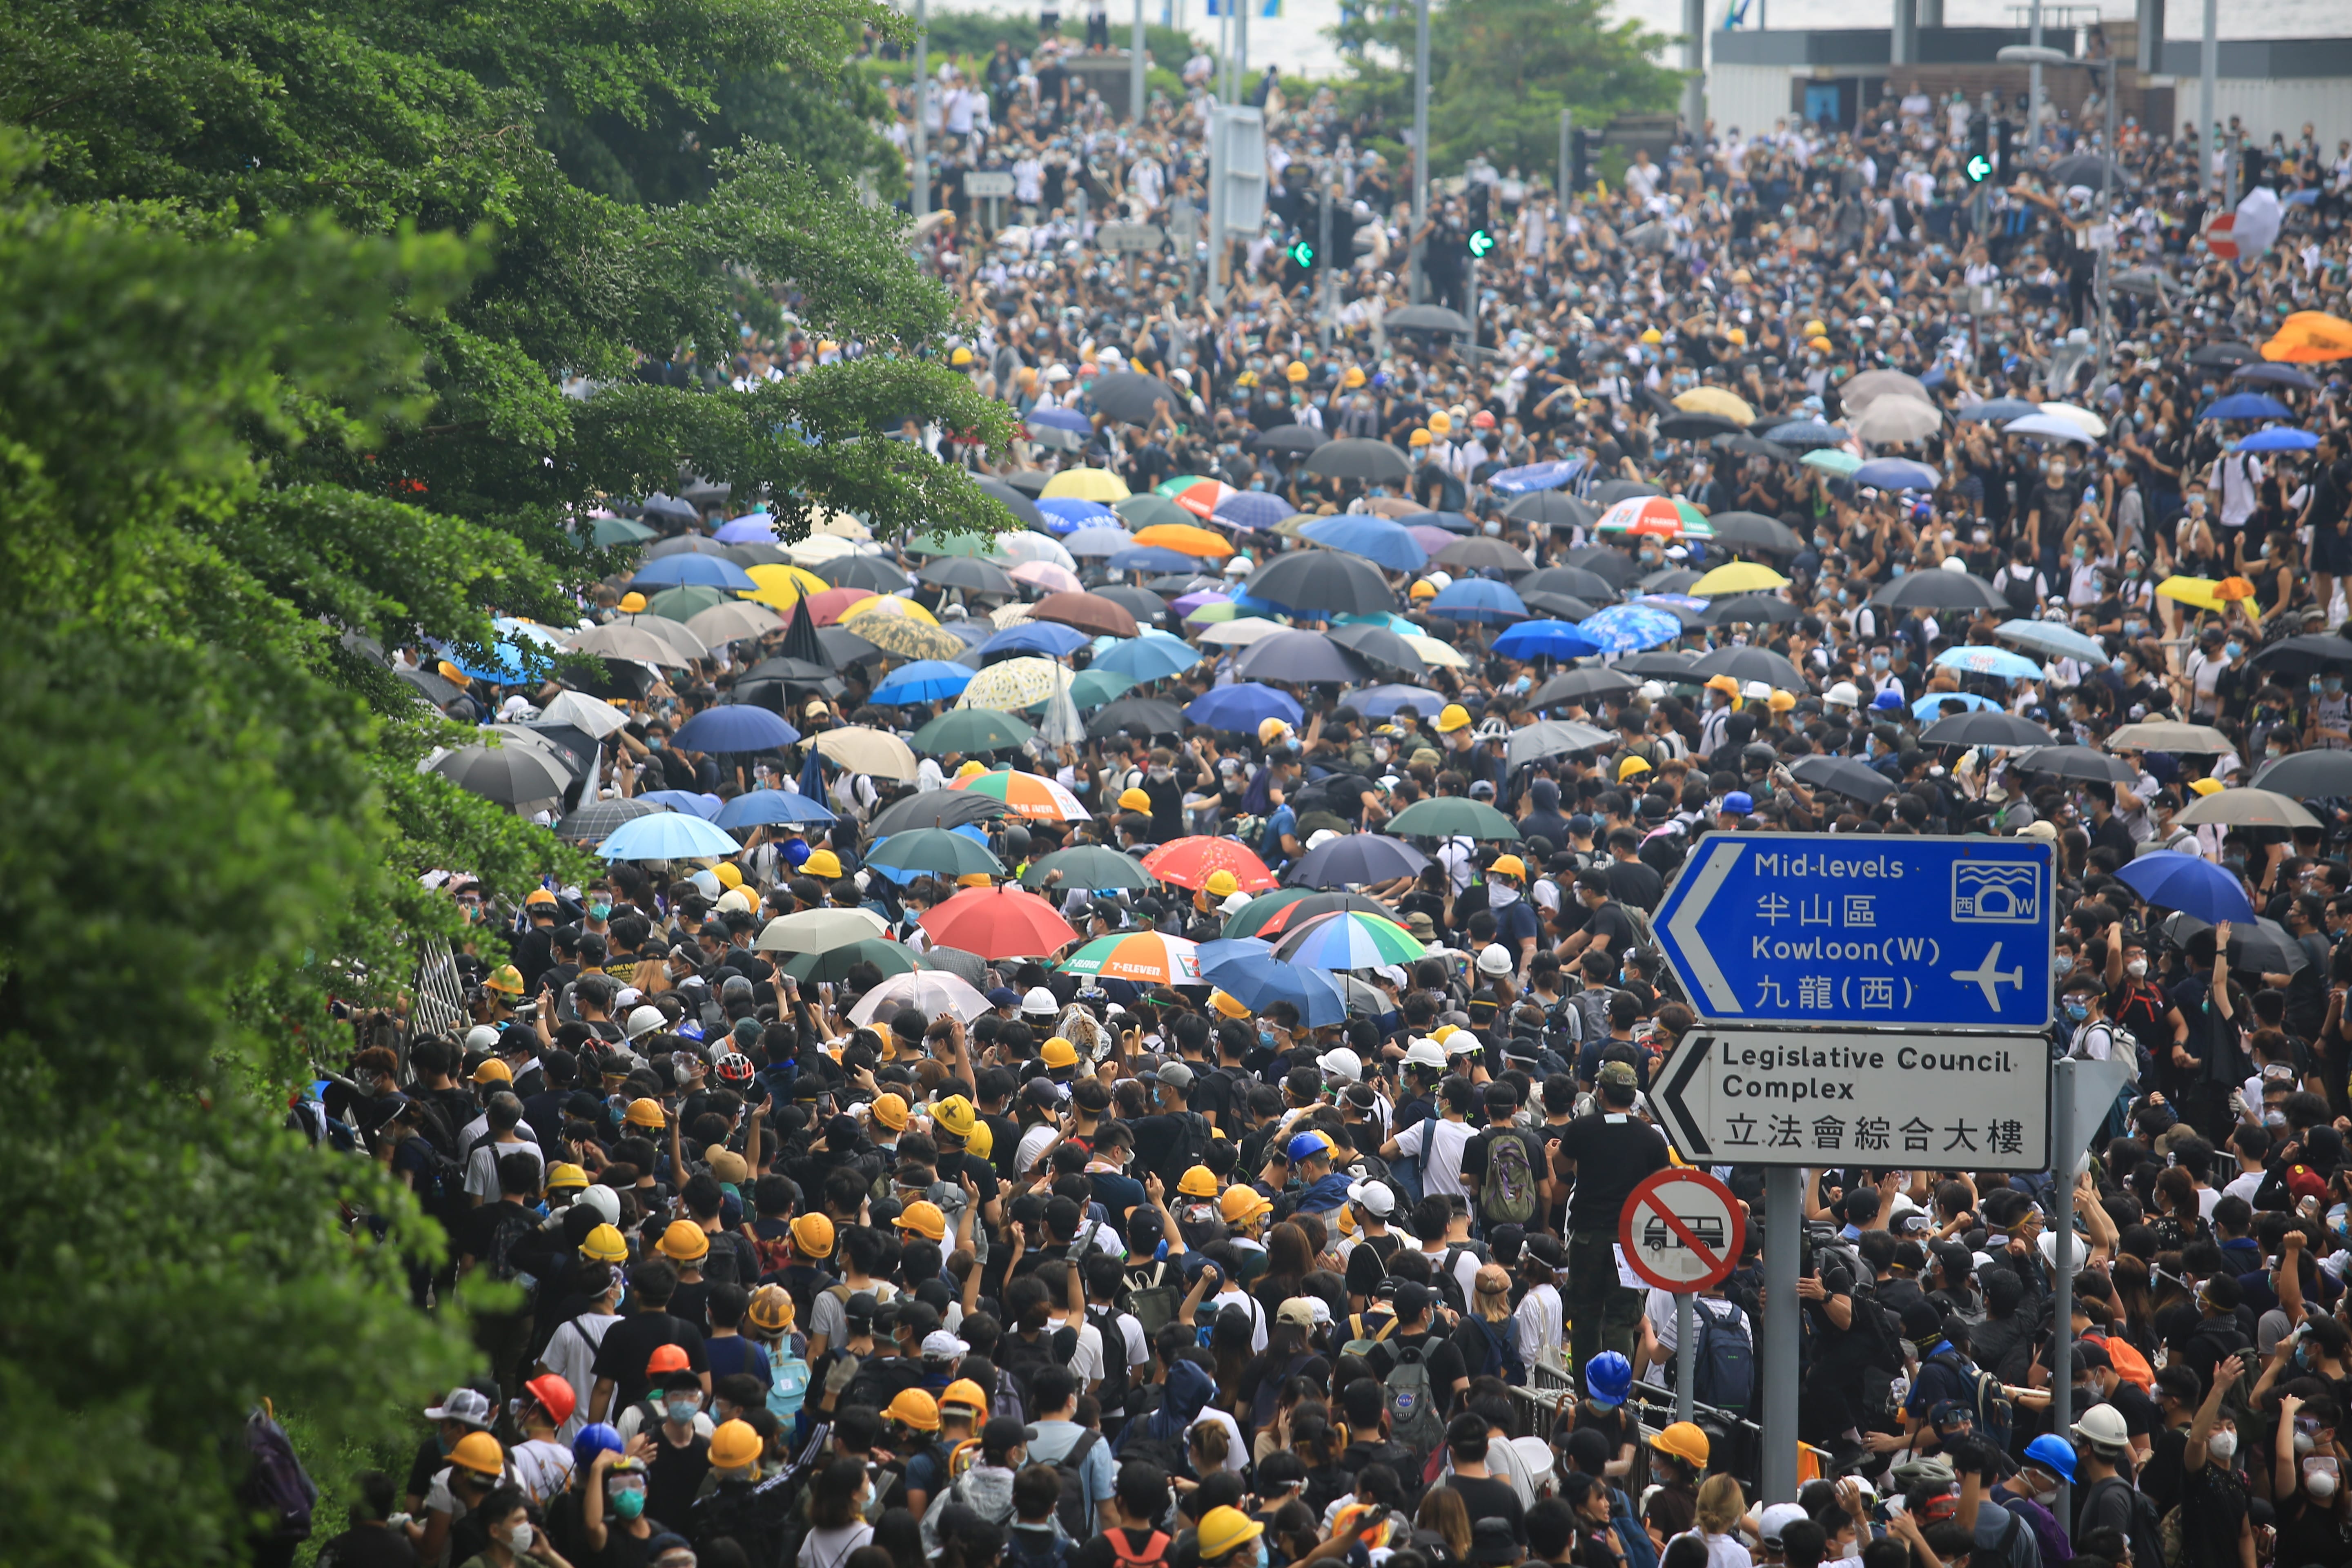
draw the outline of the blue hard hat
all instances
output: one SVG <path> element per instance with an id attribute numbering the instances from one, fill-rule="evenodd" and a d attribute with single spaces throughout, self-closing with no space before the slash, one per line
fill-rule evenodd
<path id="1" fill-rule="evenodd" d="M 2053 1434 L 2047 1434 L 2032 1440 L 2023 1451 L 2026 1461 L 2060 1477 L 2070 1484 L 2074 1481 L 2076 1465 L 2076 1452 L 2066 1440 Z"/>
<path id="2" fill-rule="evenodd" d="M 1903 706 L 1902 699 L 1899 693 L 1892 689 L 1880 690 L 1874 698 L 1871 705 L 1874 710 L 1889 710 L 1898 709 Z"/>
<path id="3" fill-rule="evenodd" d="M 579 1430 L 572 1440 L 572 1451 L 576 1466 L 583 1471 L 592 1465 L 597 1453 L 607 1451 L 617 1453 L 625 1452 L 625 1445 L 615 1428 L 607 1423 L 599 1422 L 586 1425 Z"/>
<path id="4" fill-rule="evenodd" d="M 1734 791 L 1725 795 L 1721 808 L 1723 812 L 1737 816 L 1747 816 L 1752 814 L 1754 807 L 1751 796 L 1745 792 Z"/>
<path id="5" fill-rule="evenodd" d="M 1596 1355 L 1585 1367 L 1585 1380 L 1589 1397 L 1596 1404 L 1609 1408 L 1622 1405 L 1627 1396 L 1633 1381 L 1633 1371 L 1626 1356 L 1613 1351 L 1607 1351 Z"/>
<path id="6" fill-rule="evenodd" d="M 1324 1156 L 1330 1152 L 1332 1145 L 1328 1138 L 1318 1132 L 1307 1131 L 1299 1133 L 1288 1141 L 1285 1151 L 1286 1158 L 1294 1163 L 1307 1159 Z"/>

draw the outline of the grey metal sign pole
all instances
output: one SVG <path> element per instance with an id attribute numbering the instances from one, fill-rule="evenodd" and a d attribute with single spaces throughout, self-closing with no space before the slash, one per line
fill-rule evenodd
<path id="1" fill-rule="evenodd" d="M 1759 1458 L 1760 1503 L 1793 1501 L 1797 1489 L 1797 1414 L 1799 1399 L 1800 1323 L 1797 1288 L 1802 1223 L 1801 1191 L 1809 1173 L 1795 1166 L 1775 1166 L 1766 1170 L 1765 1300 L 1759 1329 L 1761 1335 L 1761 1455 Z"/>
<path id="2" fill-rule="evenodd" d="M 1683 1291 L 1675 1294 L 1677 1331 L 1675 1418 L 1679 1421 L 1692 1421 L 1695 1415 L 1695 1384 L 1696 1373 L 1696 1344 L 1695 1297 L 1692 1292 Z"/>
<path id="3" fill-rule="evenodd" d="M 1429 0 L 1416 0 L 1415 73 L 1414 78 L 1412 225 L 1416 237 L 1427 220 L 1430 180 L 1429 108 L 1430 38 Z M 1410 300 L 1421 303 L 1427 298 L 1423 241 L 1415 237 L 1411 247 Z"/>
<path id="4" fill-rule="evenodd" d="M 929 181 L 928 166 L 926 116 L 928 84 L 927 0 L 915 0 L 916 34 L 913 60 L 914 110 L 911 141 L 912 184 L 909 208 L 913 216 L 919 219 L 929 212 Z"/>
<path id="5" fill-rule="evenodd" d="M 1139 133 L 1145 120 L 1146 96 L 1146 24 L 1143 0 L 1135 0 L 1135 4 L 1130 48 L 1129 102 L 1130 114 Z"/>
<path id="6" fill-rule="evenodd" d="M 2200 194 L 2209 191 L 2212 185 L 2210 162 L 2217 141 L 2215 127 L 2219 50 L 2218 29 L 2218 0 L 2204 0 L 2200 63 L 2199 120 L 2196 128 L 2196 146 L 2200 163 L 2198 173 Z"/>
<path id="7" fill-rule="evenodd" d="M 2082 1141 L 2075 1137 L 2076 1063 L 2063 1059 L 2053 1066 L 2052 1097 L 2053 1198 L 2051 1223 L 2055 1239 L 2053 1322 L 2071 1346 L 2071 1317 L 2074 1268 L 2073 1165 Z M 2071 1367 L 2054 1364 L 2058 1359 L 2053 1351 L 2051 1376 L 2053 1431 L 2064 1440 L 2074 1419 Z M 2060 1477 L 2059 1517 L 2072 1518 L 2069 1483 Z"/>

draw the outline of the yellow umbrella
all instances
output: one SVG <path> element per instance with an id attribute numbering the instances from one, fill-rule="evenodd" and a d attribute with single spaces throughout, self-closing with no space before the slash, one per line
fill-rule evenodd
<path id="1" fill-rule="evenodd" d="M 1013 711 L 1045 701 L 1059 691 L 1067 691 L 1073 678 L 1071 670 L 1048 658 L 1024 656 L 991 665 L 979 671 L 959 697 L 956 707 Z"/>
<path id="2" fill-rule="evenodd" d="M 742 594 L 740 597 L 786 611 L 790 611 L 803 595 L 824 592 L 831 585 L 802 567 L 777 563 L 764 563 L 746 568 L 747 573 L 760 586 L 758 591 Z"/>
<path id="3" fill-rule="evenodd" d="M 1108 505 L 1129 499 L 1131 492 L 1124 482 L 1109 470 L 1082 468 L 1056 473 L 1043 489 L 1039 499 L 1076 499 L 1095 501 Z"/>
<path id="4" fill-rule="evenodd" d="M 850 606 L 839 617 L 840 624 L 846 624 L 869 616 L 900 616 L 936 626 L 939 623 L 932 613 L 909 598 L 895 595 L 878 595 Z"/>
<path id="5" fill-rule="evenodd" d="M 1424 634 L 1405 633 L 1402 639 L 1423 658 L 1424 664 L 1458 668 L 1470 668 L 1471 662 L 1468 658 L 1447 643 Z"/>
<path id="6" fill-rule="evenodd" d="M 1734 562 L 1707 572 L 1684 592 L 1695 596 L 1706 597 L 1779 589 L 1788 584 L 1790 580 L 1764 564 L 1742 562 Z"/>
<path id="7" fill-rule="evenodd" d="M 870 728 L 846 727 L 820 732 L 812 742 L 822 756 L 853 773 L 911 783 L 917 777 L 917 761 L 911 748 L 900 737 Z"/>
<path id="8" fill-rule="evenodd" d="M 952 660 L 961 656 L 967 646 L 960 639 L 940 628 L 905 616 L 875 613 L 863 617 L 855 627 L 856 635 L 888 654 L 899 658 Z"/>
<path id="9" fill-rule="evenodd" d="M 1675 406 L 1685 411 L 1714 414 L 1745 425 L 1752 424 L 1756 418 L 1755 411 L 1745 400 L 1726 389 L 1710 386 L 1698 386 L 1684 392 L 1673 399 Z"/>
<path id="10" fill-rule="evenodd" d="M 837 537 L 857 542 L 871 541 L 872 535 L 867 526 L 847 512 L 831 511 L 821 515 L 811 524 L 810 537 Z"/>
<path id="11" fill-rule="evenodd" d="M 1234 548 L 1228 539 L 1208 529 L 1190 524 L 1162 523 L 1148 527 L 1134 535 L 1134 543 L 1138 546 L 1166 548 L 1195 557 L 1222 558 L 1234 554 Z"/>
<path id="12" fill-rule="evenodd" d="M 2175 575 L 2157 585 L 2156 594 L 2198 608 L 2217 612 L 2226 611 L 2233 603 L 2252 619 L 2260 622 L 2260 607 L 2252 598 L 2234 591 L 2225 593 L 2223 582 L 2209 578 Z"/>

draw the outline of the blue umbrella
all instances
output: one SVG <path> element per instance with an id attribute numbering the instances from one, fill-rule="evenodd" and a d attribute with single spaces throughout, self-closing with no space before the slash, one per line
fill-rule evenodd
<path id="1" fill-rule="evenodd" d="M 2252 924 L 2256 915 L 2240 881 L 2225 869 L 2200 857 L 2175 851 L 2159 851 L 2138 857 L 2122 866 L 2115 875 L 2149 903 L 2191 915 L 2210 924 L 2228 921 Z"/>
<path id="2" fill-rule="evenodd" d="M 2038 405 L 2022 399 L 2011 397 L 1999 397 L 1964 405 L 1956 414 L 1957 419 L 1990 421 L 2005 425 L 2013 420 L 2039 416 L 2042 412 Z"/>
<path id="3" fill-rule="evenodd" d="M 1296 513 L 1297 510 L 1280 496 L 1263 491 L 1241 491 L 1225 499 L 1213 510 L 1213 520 L 1233 527 L 1269 531 Z"/>
<path id="4" fill-rule="evenodd" d="M 1160 547 L 1136 546 L 1130 543 L 1111 554 L 1106 562 L 1107 568 L 1112 572 L 1192 573 L 1199 568 L 1199 559 L 1176 551 Z"/>
<path id="5" fill-rule="evenodd" d="M 2284 427 L 2268 427 L 2248 436 L 2237 443 L 2237 450 L 2251 452 L 2308 451 L 2316 448 L 2318 437 L 2310 432 Z"/>
<path id="6" fill-rule="evenodd" d="M 959 696 L 976 672 L 961 664 L 939 660 L 915 660 L 894 669 L 872 692 L 868 700 L 887 706 L 940 700 Z"/>
<path id="7" fill-rule="evenodd" d="M 1265 718 L 1278 718 L 1295 726 L 1303 721 L 1303 710 L 1297 702 L 1281 690 L 1255 682 L 1245 682 L 1213 688 L 1185 707 L 1185 715 L 1190 721 L 1225 731 L 1254 734 Z"/>
<path id="8" fill-rule="evenodd" d="M 1305 523 L 1297 530 L 1300 536 L 1331 548 L 1360 556 L 1394 571 L 1416 572 L 1427 565 L 1428 554 L 1402 525 L 1370 514 L 1339 514 Z"/>
<path id="9" fill-rule="evenodd" d="M 1058 430 L 1083 437 L 1092 435 L 1093 425 L 1086 416 L 1072 410 L 1057 408 L 1032 409 L 1024 420 L 1030 426 Z"/>
<path id="10" fill-rule="evenodd" d="M 487 660 L 464 654 L 451 644 L 435 644 L 442 657 L 472 679 L 502 685 L 518 683 L 530 679 L 522 657 L 513 643 L 502 641 L 488 645 L 487 651 L 496 657 Z"/>
<path id="11" fill-rule="evenodd" d="M 2032 679 L 2042 678 L 2046 672 L 2042 666 L 2018 653 L 2007 649 L 1977 645 L 1953 647 L 1937 655 L 1932 662 L 1937 667 L 1974 674 L 1988 675 L 2005 679 Z"/>
<path id="12" fill-rule="evenodd" d="M 1509 658 L 1522 659 L 1542 657 L 1563 658 L 1583 657 L 1601 650 L 1573 624 L 1557 620 L 1529 620 L 1509 628 L 1495 637 L 1493 651 Z"/>
<path id="13" fill-rule="evenodd" d="M 2105 664 L 2110 657 L 2099 641 L 2059 623 L 2025 618 L 2004 621 L 1996 629 L 1996 635 L 2050 657 L 2073 658 L 2087 664 Z"/>
<path id="14" fill-rule="evenodd" d="M 2238 393 L 2221 397 L 2197 415 L 2199 420 L 2247 420 L 2268 419 L 2292 420 L 2296 417 L 2293 410 L 2277 399 L 2257 393 Z"/>
<path id="15" fill-rule="evenodd" d="M 732 837 L 702 817 L 679 812 L 661 812 L 628 821 L 597 847 L 595 854 L 608 860 L 666 860 L 730 858 L 740 852 L 740 846 Z"/>
<path id="16" fill-rule="evenodd" d="M 1944 704 L 1956 701 L 1960 703 L 1968 710 L 1997 709 L 1999 705 L 1979 694 L 1965 692 L 1933 692 L 1915 700 L 1911 705 L 1913 715 L 1924 721 L 1942 717 Z"/>
<path id="17" fill-rule="evenodd" d="M 1383 721 L 1391 717 L 1399 707 L 1412 704 L 1423 717 L 1434 717 L 1450 700 L 1442 693 L 1404 684 L 1388 684 L 1363 689 L 1348 699 L 1348 704 L 1367 717 Z"/>
<path id="18" fill-rule="evenodd" d="M 1068 532 L 1062 542 L 1075 557 L 1109 556 L 1130 548 L 1133 543 L 1133 535 L 1122 526 L 1098 521 L 1084 524 Z M 1185 564 L 1192 564 L 1188 557 Z"/>
<path id="19" fill-rule="evenodd" d="M 997 633 L 980 645 L 979 651 L 983 656 L 1010 652 L 1036 653 L 1059 658 L 1088 645 L 1091 639 L 1084 633 L 1055 622 L 1030 622 L 1014 626 Z"/>
<path id="20" fill-rule="evenodd" d="M 719 796 L 680 790 L 665 789 L 647 792 L 637 797 L 707 820 L 713 820 L 723 805 Z"/>
<path id="21" fill-rule="evenodd" d="M 1115 511 L 1099 502 L 1072 498 L 1055 498 L 1039 500 L 1035 503 L 1039 510 L 1046 515 L 1048 531 L 1057 535 L 1066 535 L 1077 529 L 1099 524 L 1119 528 L 1122 534 L 1126 531 Z"/>
<path id="22" fill-rule="evenodd" d="M 1520 495 L 1559 488 L 1571 481 L 1584 466 L 1581 458 L 1543 462 L 1501 470 L 1491 476 L 1487 482 L 1490 489 L 1503 494 Z"/>
<path id="23" fill-rule="evenodd" d="M 1144 682 L 1164 679 L 1192 668 L 1204 656 L 1190 645 L 1164 635 L 1139 637 L 1120 641 L 1091 660 L 1088 668 L 1106 670 Z"/>
<path id="24" fill-rule="evenodd" d="M 791 745 L 800 739 L 799 731 L 769 709 L 748 703 L 730 703 L 712 707 L 690 718 L 677 731 L 670 742 L 681 750 L 708 752 L 739 753 L 771 750 Z"/>
<path id="25" fill-rule="evenodd" d="M 1347 1020 L 1346 994 L 1343 983 L 1328 971 L 1296 967 L 1267 953 L 1230 958 L 1212 968 L 1203 963 L 1201 976 L 1256 1013 L 1277 1001 L 1287 1001 L 1298 1008 L 1301 1017 L 1310 1027 L 1342 1024 Z"/>
<path id="26" fill-rule="evenodd" d="M 1855 484 L 1887 489 L 1933 491 L 1940 482 L 1940 476 L 1937 469 L 1926 464 L 1905 458 L 1882 458 L 1864 463 L 1849 477 Z"/>
<path id="27" fill-rule="evenodd" d="M 803 796 L 811 800 L 822 800 L 824 795 L 824 765 L 821 754 L 814 745 L 806 747 L 803 770 L 798 782 L 799 790 Z"/>
<path id="28" fill-rule="evenodd" d="M 1411 515 L 1396 520 L 1401 526 L 1410 528 L 1425 526 L 1437 528 L 1457 534 L 1470 534 L 1479 531 L 1476 522 L 1461 513 L 1449 511 L 1432 511 Z"/>
<path id="29" fill-rule="evenodd" d="M 729 521 L 712 535 L 718 542 L 727 544 L 775 542 L 775 519 L 764 511 L 755 511 Z"/>
<path id="30" fill-rule="evenodd" d="M 1816 420 L 1798 420 L 1777 426 L 1765 433 L 1764 438 L 1778 445 L 1820 447 L 1842 446 L 1849 437 L 1848 433 L 1836 426 Z"/>
<path id="31" fill-rule="evenodd" d="M 756 826 L 794 823 L 828 824 L 835 820 L 835 814 L 815 800 L 788 790 L 758 790 L 738 796 L 723 805 L 715 825 L 730 832 Z"/>
<path id="32" fill-rule="evenodd" d="M 892 867 L 879 864 L 873 858 L 873 853 L 888 841 L 888 835 L 867 846 L 866 868 L 880 875 L 901 886 L 908 885 L 920 878 L 938 874 L 929 870 Z M 960 835 L 986 847 L 989 841 L 985 831 L 974 824 L 965 824 L 945 830 Z"/>
<path id="33" fill-rule="evenodd" d="M 1684 626 L 1679 618 L 1669 611 L 1644 605 L 1614 605 L 1576 624 L 1578 631 L 1604 652 L 1623 653 L 1644 649 L 1670 642 L 1683 634 Z"/>
<path id="34" fill-rule="evenodd" d="M 1424 606 L 1428 613 L 1454 619 L 1491 624 L 1528 617 L 1526 605 L 1507 584 L 1486 578 L 1467 577 L 1458 579 L 1439 591 Z"/>
<path id="35" fill-rule="evenodd" d="M 761 585 L 741 567 L 723 557 L 681 552 L 649 562 L 631 581 L 631 586 L 638 589 L 691 585 L 709 586 L 743 592 L 756 592 Z"/>

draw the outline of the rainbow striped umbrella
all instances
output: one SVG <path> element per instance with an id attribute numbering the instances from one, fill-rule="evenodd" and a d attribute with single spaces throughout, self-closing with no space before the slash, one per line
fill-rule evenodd
<path id="1" fill-rule="evenodd" d="M 1703 514 L 1687 503 L 1664 496 L 1629 497 L 1611 507 L 1595 524 L 1595 531 L 1605 536 L 1647 535 L 1706 540 L 1713 539 L 1713 531 Z"/>
<path id="2" fill-rule="evenodd" d="M 1285 936 L 1274 950 L 1276 957 L 1307 967 L 1331 970 L 1351 970 L 1412 962 L 1425 955 L 1424 947 L 1394 920 L 1357 910 L 1341 910 L 1314 919 Z"/>
<path id="3" fill-rule="evenodd" d="M 1153 931 L 1115 933 L 1088 942 L 1058 965 L 1064 972 L 1150 984 L 1198 984 L 1201 977 L 1195 942 Z"/>
<path id="4" fill-rule="evenodd" d="M 1070 821 L 1089 819 L 1092 815 L 1069 790 L 1046 776 L 1013 771 L 992 771 L 954 782 L 950 787 L 1003 801 L 1016 815 L 1036 820 Z"/>

